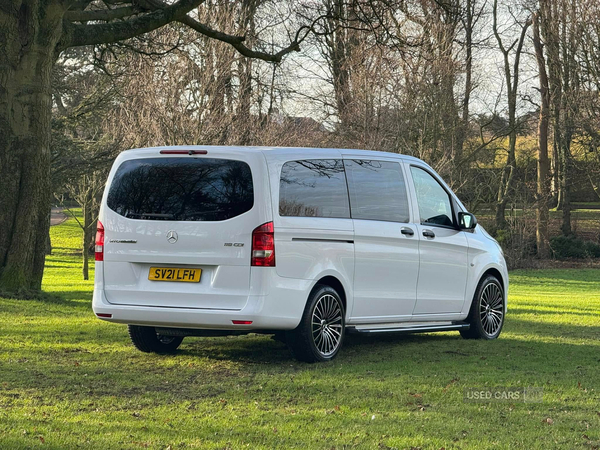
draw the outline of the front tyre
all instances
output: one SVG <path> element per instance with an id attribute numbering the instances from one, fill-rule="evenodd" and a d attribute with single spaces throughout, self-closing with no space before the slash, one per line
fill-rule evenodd
<path id="1" fill-rule="evenodd" d="M 487 275 L 481 280 L 475 293 L 470 312 L 467 321 L 470 325 L 469 329 L 460 331 L 461 337 L 469 339 L 484 339 L 488 340 L 495 339 L 500 335 L 504 323 L 505 313 L 505 297 L 502 285 L 497 278 L 492 275 Z"/>
<path id="2" fill-rule="evenodd" d="M 345 313 L 343 303 L 337 291 L 329 286 L 317 285 L 309 297 L 301 322 L 296 329 L 288 333 L 287 342 L 298 360 L 311 363 L 329 361 L 335 357 L 342 346 L 345 334 Z"/>
<path id="3" fill-rule="evenodd" d="M 156 353 L 163 354 L 174 353 L 184 339 L 180 336 L 170 336 L 158 334 L 154 327 L 149 327 L 133 325 L 128 325 L 128 330 L 130 338 L 134 346 L 140 351 L 148 353 Z"/>

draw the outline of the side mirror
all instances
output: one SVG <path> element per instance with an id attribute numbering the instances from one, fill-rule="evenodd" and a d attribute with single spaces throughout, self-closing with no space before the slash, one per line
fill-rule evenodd
<path id="1" fill-rule="evenodd" d="M 477 223 L 477 219 L 476 218 L 473 214 L 466 212 L 458 212 L 459 226 L 460 230 L 472 230 L 476 227 Z"/>

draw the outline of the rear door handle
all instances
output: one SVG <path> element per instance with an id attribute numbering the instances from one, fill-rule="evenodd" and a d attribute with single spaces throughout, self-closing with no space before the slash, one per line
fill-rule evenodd
<path id="1" fill-rule="evenodd" d="M 407 227 L 402 227 L 401 230 L 401 232 L 403 235 L 412 236 L 414 235 L 414 231 L 411 228 Z"/>
<path id="2" fill-rule="evenodd" d="M 423 234 L 424 237 L 431 238 L 435 238 L 435 235 L 433 231 L 429 230 L 423 230 L 422 234 Z"/>

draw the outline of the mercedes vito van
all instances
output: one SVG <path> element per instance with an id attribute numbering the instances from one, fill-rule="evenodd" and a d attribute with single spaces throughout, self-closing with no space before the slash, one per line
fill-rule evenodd
<path id="1" fill-rule="evenodd" d="M 120 154 L 112 167 L 102 201 L 96 238 L 96 273 L 92 308 L 99 319 L 128 325 L 132 342 L 141 352 L 174 352 L 185 337 L 269 332 L 286 341 L 298 359 L 310 362 L 332 360 L 340 350 L 346 333 L 420 332 L 458 330 L 464 338 L 497 339 L 505 322 L 508 273 L 500 246 L 490 237 L 431 167 L 415 157 L 372 151 L 334 149 L 182 146 L 129 150 Z"/>

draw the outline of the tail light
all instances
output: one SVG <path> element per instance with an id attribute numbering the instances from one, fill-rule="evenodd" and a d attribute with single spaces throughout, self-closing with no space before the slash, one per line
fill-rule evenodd
<path id="1" fill-rule="evenodd" d="M 97 229 L 95 241 L 95 261 L 103 261 L 104 251 L 104 228 L 102 223 L 99 220 L 97 223 Z"/>
<path id="2" fill-rule="evenodd" d="M 252 249 L 251 266 L 258 266 L 275 267 L 275 255 L 274 232 L 273 222 L 268 222 L 256 228 L 252 234 Z"/>

